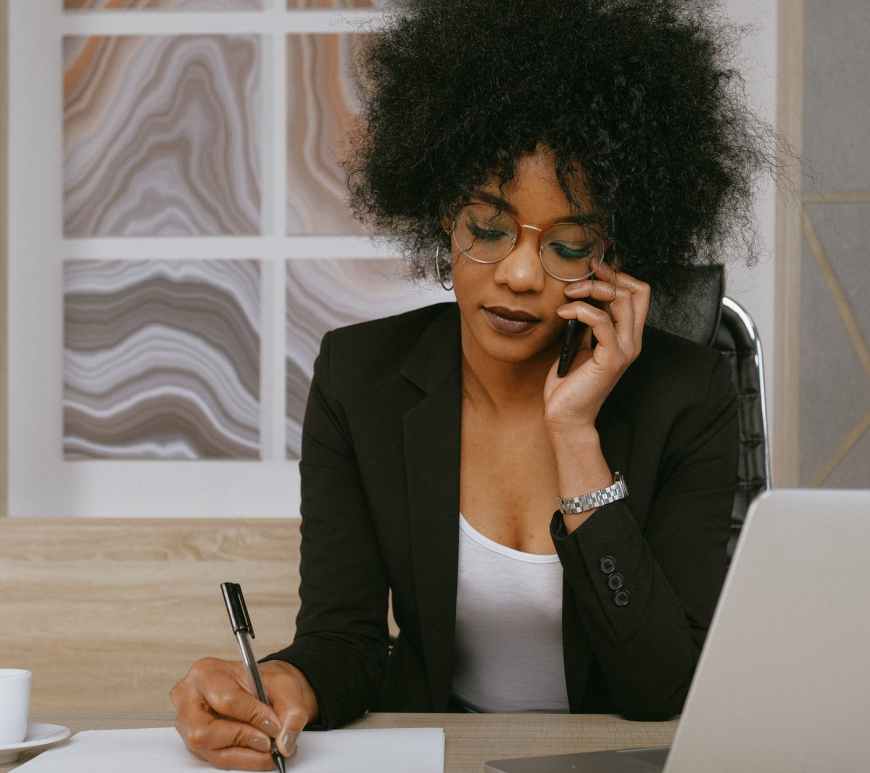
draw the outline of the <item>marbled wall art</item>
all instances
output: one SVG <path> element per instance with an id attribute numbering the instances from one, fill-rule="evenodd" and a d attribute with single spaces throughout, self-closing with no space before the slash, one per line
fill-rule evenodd
<path id="1" fill-rule="evenodd" d="M 65 237 L 254 235 L 260 232 L 261 180 L 258 133 L 261 118 L 260 49 L 256 36 L 170 36 L 64 37 L 64 233 Z"/>
<path id="2" fill-rule="evenodd" d="M 152 9 L 190 11 L 263 10 L 265 0 L 64 0 L 64 10 L 113 10 Z"/>
<path id="3" fill-rule="evenodd" d="M 299 460 L 301 453 L 301 429 L 314 363 L 323 335 L 330 329 L 371 319 L 389 316 L 433 303 L 456 300 L 452 293 L 446 293 L 439 285 L 429 286 L 407 279 L 405 262 L 399 259 L 295 259 L 287 261 L 286 318 L 286 449 L 288 459 Z"/>
<path id="4" fill-rule="evenodd" d="M 365 233 L 363 226 L 352 217 L 347 202 L 346 174 L 337 162 L 343 151 L 347 132 L 359 110 L 356 88 L 352 81 L 351 60 L 357 46 L 361 44 L 365 35 L 360 33 L 339 34 L 303 34 L 287 36 L 287 55 L 288 112 L 287 121 L 287 234 L 361 235 Z"/>
<path id="5" fill-rule="evenodd" d="M 337 9 L 380 9 L 388 6 L 390 0 L 287 0 L 287 5 L 288 9 L 314 8 Z"/>
<path id="6" fill-rule="evenodd" d="M 64 10 L 110 10 L 155 9 L 189 11 L 258 10 L 263 9 L 265 0 L 63 0 Z M 379 9 L 387 6 L 390 0 L 287 0 L 287 9 Z"/>
<path id="7" fill-rule="evenodd" d="M 260 269 L 258 260 L 214 260 L 77 260 L 64 263 L 63 450 L 65 459 L 259 459 L 260 328 Z"/>

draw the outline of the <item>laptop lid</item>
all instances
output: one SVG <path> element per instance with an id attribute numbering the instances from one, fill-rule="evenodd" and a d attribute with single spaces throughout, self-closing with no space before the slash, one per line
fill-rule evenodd
<path id="1" fill-rule="evenodd" d="M 776 489 L 762 493 L 752 502 L 718 603 L 665 768 L 665 773 L 719 773 L 754 770 L 775 773 L 802 771 L 853 772 L 870 766 L 870 490 Z"/>

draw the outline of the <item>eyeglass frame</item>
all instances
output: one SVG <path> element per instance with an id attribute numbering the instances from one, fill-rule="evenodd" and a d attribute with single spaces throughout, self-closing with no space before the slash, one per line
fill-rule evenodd
<path id="1" fill-rule="evenodd" d="M 492 203 L 471 199 L 463 204 L 452 218 L 450 232 L 451 243 L 453 243 L 458 215 L 469 205 L 476 204 L 495 207 L 499 213 L 508 215 L 514 222 L 517 227 L 510 247 L 504 256 L 494 261 L 481 260 L 470 255 L 464 250 L 460 249 L 460 253 L 470 260 L 485 265 L 493 265 L 507 258 L 514 250 L 518 241 L 521 228 L 529 228 L 538 232 L 538 256 L 542 267 L 546 274 L 559 281 L 568 283 L 582 281 L 594 275 L 595 271 L 591 271 L 586 275 L 578 278 L 568 279 L 557 276 L 548 270 L 543 259 L 543 248 L 541 234 L 559 225 L 585 225 L 574 221 L 568 221 L 556 220 L 542 226 L 537 226 L 533 224 L 521 224 L 512 213 L 503 208 L 496 207 Z M 614 239 L 609 237 L 602 237 L 603 247 L 601 262 L 607 262 L 607 257 L 615 243 Z M 610 218 L 612 230 L 614 218 L 612 213 Z"/>

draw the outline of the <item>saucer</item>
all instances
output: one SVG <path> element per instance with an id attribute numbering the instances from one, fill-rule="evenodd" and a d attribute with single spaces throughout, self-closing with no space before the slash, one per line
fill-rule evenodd
<path id="1" fill-rule="evenodd" d="M 72 734 L 70 728 L 61 725 L 45 723 L 31 722 L 28 734 L 24 740 L 13 744 L 0 744 L 0 764 L 14 762 L 17 758 L 20 752 L 35 750 L 40 750 L 50 745 L 66 739 Z"/>

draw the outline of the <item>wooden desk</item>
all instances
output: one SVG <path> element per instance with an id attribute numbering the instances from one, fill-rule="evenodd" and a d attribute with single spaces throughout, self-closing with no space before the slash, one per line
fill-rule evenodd
<path id="1" fill-rule="evenodd" d="M 583 715 L 528 713 L 487 714 L 431 713 L 372 713 L 347 728 L 443 727 L 445 731 L 445 773 L 481 773 L 484 761 L 491 759 L 625 748 L 639 748 L 671 744 L 678 720 L 663 722 L 631 722 L 612 715 Z M 75 732 L 90 729 L 112 729 L 174 726 L 174 713 L 159 713 L 150 715 L 65 717 L 56 715 L 34 718 L 38 721 L 67 725 Z M 0 765 L 0 773 L 6 773 L 36 755 L 29 754 L 11 766 Z"/>

